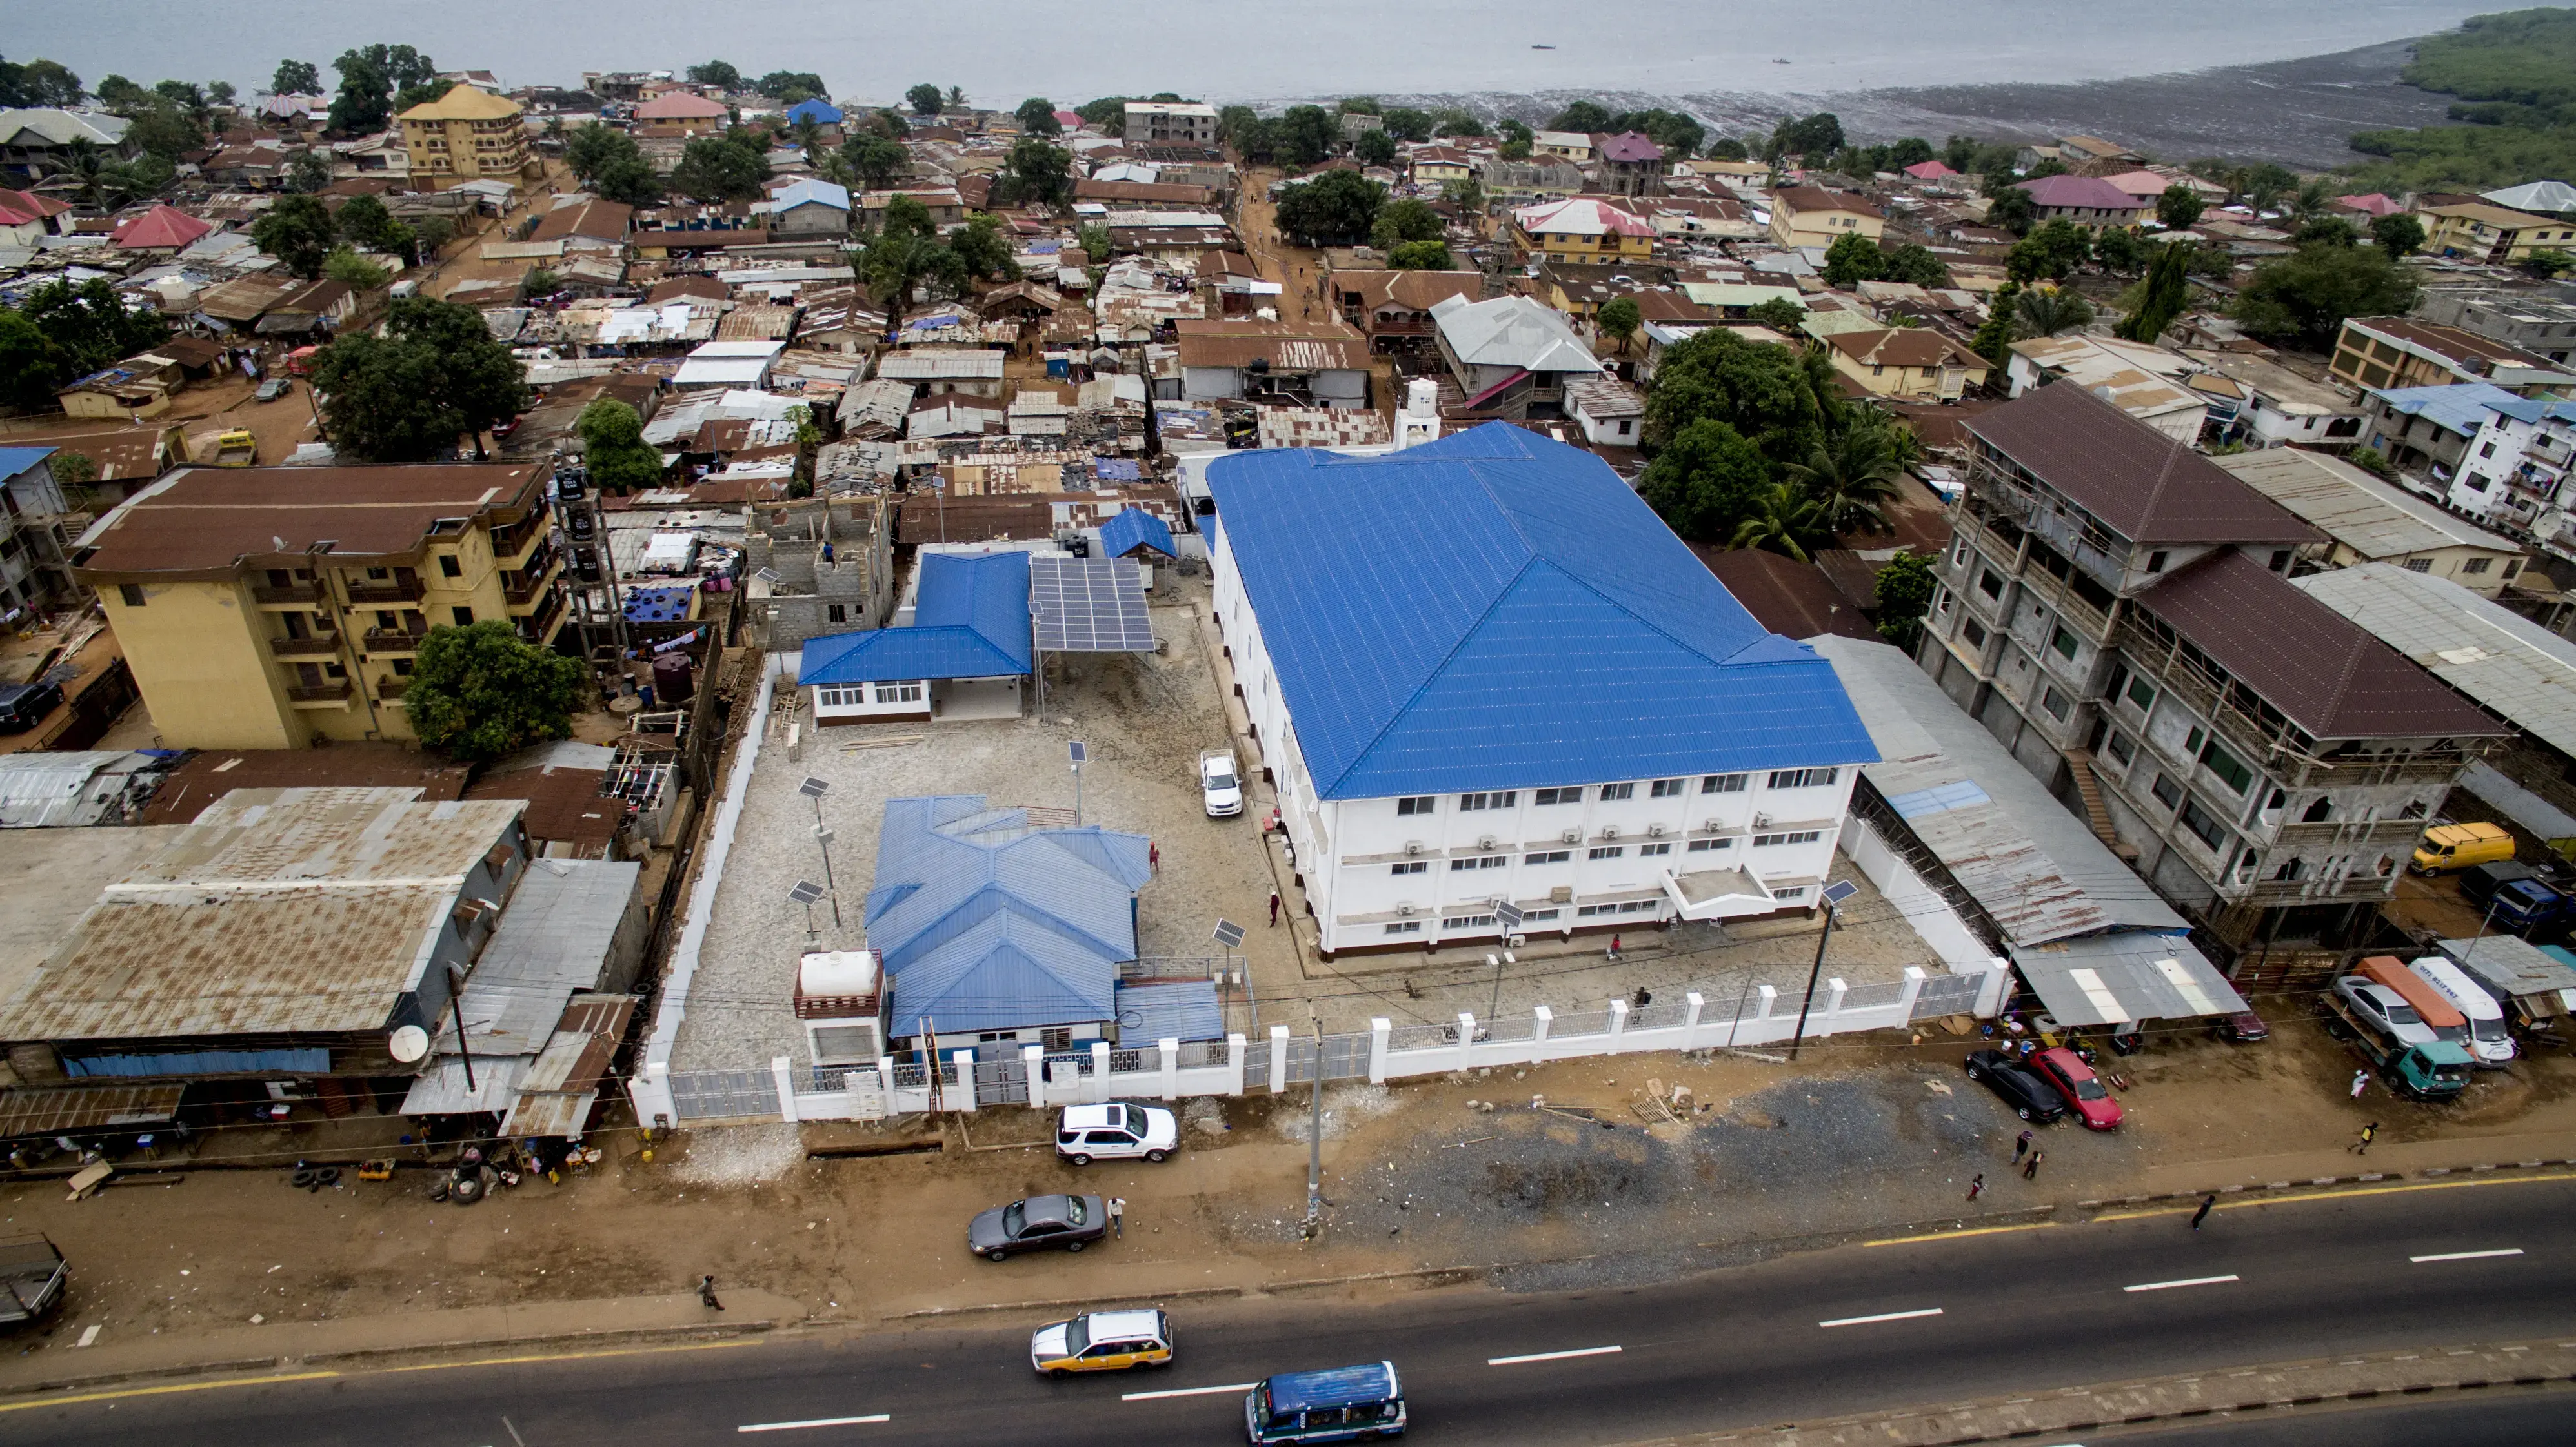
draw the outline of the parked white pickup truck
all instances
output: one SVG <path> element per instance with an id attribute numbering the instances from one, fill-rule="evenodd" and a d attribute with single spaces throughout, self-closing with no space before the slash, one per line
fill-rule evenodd
<path id="1" fill-rule="evenodd" d="M 1205 811 L 1209 817 L 1228 817 L 1242 813 L 1243 796 L 1234 756 L 1229 748 L 1204 749 L 1199 757 L 1198 769 Z"/>

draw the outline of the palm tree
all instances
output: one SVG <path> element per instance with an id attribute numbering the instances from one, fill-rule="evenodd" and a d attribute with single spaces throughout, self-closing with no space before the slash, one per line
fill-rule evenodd
<path id="1" fill-rule="evenodd" d="M 1804 385 L 1815 405 L 1825 433 L 1829 436 L 1838 436 L 1851 425 L 1852 411 L 1844 395 L 1839 374 L 1823 342 L 1810 342 L 1798 350 L 1796 356 Z"/>
<path id="2" fill-rule="evenodd" d="M 2320 176 L 2311 178 L 2300 185 L 2290 199 L 2290 207 L 2294 216 L 2302 222 L 2327 213 L 2332 204 L 2343 192 L 2331 177 Z"/>
<path id="3" fill-rule="evenodd" d="M 1788 465 L 1786 475 L 1803 487 L 1806 496 L 1820 507 L 1825 521 L 1833 533 L 1863 532 L 1886 533 L 1894 531 L 1882 507 L 1898 497 L 1896 482 L 1903 472 L 1894 438 L 1881 425 L 1854 426 L 1837 438 L 1814 448 L 1805 463 Z"/>
<path id="4" fill-rule="evenodd" d="M 964 110 L 967 105 L 967 96 L 961 87 L 951 86 L 948 91 L 945 104 L 948 110 Z"/>
<path id="5" fill-rule="evenodd" d="M 85 138 L 76 138 L 67 146 L 58 166 L 63 173 L 76 179 L 78 195 L 95 206 L 100 200 L 100 178 L 109 163 L 93 142 Z"/>
<path id="6" fill-rule="evenodd" d="M 1739 523 L 1729 543 L 1732 548 L 1757 548 L 1780 553 L 1802 563 L 1812 561 L 1813 549 L 1833 541 L 1823 505 L 1791 484 L 1776 482 L 1758 491 L 1751 510 Z"/>
<path id="7" fill-rule="evenodd" d="M 795 122 L 793 129 L 800 149 L 810 164 L 815 161 L 820 145 L 820 123 L 809 113 Z"/>
<path id="8" fill-rule="evenodd" d="M 2046 337 L 2085 326 L 2093 319 L 2094 307 L 2079 294 L 2062 289 L 2027 289 L 2017 298 L 2014 315 L 2020 331 L 2029 336 Z"/>
<path id="9" fill-rule="evenodd" d="M 913 231 L 887 228 L 858 254 L 856 268 L 860 280 L 866 284 L 870 297 L 886 308 L 889 336 L 898 333 L 915 288 L 927 283 L 933 292 L 963 290 L 964 266 L 959 256 L 939 240 Z"/>

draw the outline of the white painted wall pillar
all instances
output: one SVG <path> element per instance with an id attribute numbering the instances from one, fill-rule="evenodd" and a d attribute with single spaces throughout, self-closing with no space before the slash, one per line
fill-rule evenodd
<path id="1" fill-rule="evenodd" d="M 1552 1009 L 1544 1004 L 1533 1008 L 1533 1041 L 1531 1059 L 1534 1064 L 1547 1059 L 1546 1048 L 1552 1026 Z"/>
<path id="2" fill-rule="evenodd" d="M 648 1127 L 661 1123 L 657 1118 L 676 1124 L 676 1108 L 669 1087 L 667 1062 L 648 1059 L 644 1066 L 641 1080 L 629 1078 L 629 1094 L 638 1122 Z"/>
<path id="3" fill-rule="evenodd" d="M 1701 992 L 1691 991 L 1686 993 L 1685 1000 L 1686 1009 L 1682 1047 L 1686 1051 L 1699 1048 L 1699 1034 L 1704 1011 L 1705 1001 Z"/>
<path id="4" fill-rule="evenodd" d="M 1902 987 L 1898 1003 L 1897 1023 L 1901 1026 L 1911 1021 L 1915 1007 L 1927 978 L 1926 972 L 1920 967 L 1909 966 L 1904 969 L 1902 977 Z"/>
<path id="5" fill-rule="evenodd" d="M 1229 1095 L 1241 1097 L 1246 1089 L 1247 1045 L 1245 1037 L 1239 1033 L 1229 1033 L 1226 1038 L 1227 1050 L 1227 1062 L 1230 1079 Z"/>
<path id="6" fill-rule="evenodd" d="M 1828 997 L 1823 1015 L 1826 1019 L 1831 1020 L 1840 1016 L 1849 988 L 1846 981 L 1838 977 L 1827 980 Z"/>
<path id="7" fill-rule="evenodd" d="M 1021 1048 L 1021 1056 L 1027 1083 L 1027 1103 L 1032 1110 L 1044 1110 L 1048 1105 L 1044 1072 L 1044 1051 L 1042 1046 L 1028 1045 Z"/>
<path id="8" fill-rule="evenodd" d="M 1090 1044 L 1091 1066 L 1087 1082 L 1086 1098 L 1093 1104 L 1106 1103 L 1111 1097 L 1110 1082 L 1111 1047 L 1107 1041 L 1095 1041 Z"/>
<path id="9" fill-rule="evenodd" d="M 1385 1080 L 1392 1025 L 1390 1020 L 1384 1017 L 1374 1017 L 1371 1021 L 1368 1070 L 1367 1079 L 1373 1084 L 1383 1084 Z M 1319 1073 L 1323 1070 L 1320 1056 L 1316 1065 Z"/>
<path id="10" fill-rule="evenodd" d="M 1270 1047 L 1267 1088 L 1273 1095 L 1285 1092 L 1290 1033 L 1285 1025 L 1270 1026 Z"/>
<path id="11" fill-rule="evenodd" d="M 1993 957 L 1987 963 L 1987 975 L 1978 993 L 1974 1014 L 1980 1018 L 1993 1018 L 2002 1012 L 2010 979 L 2011 962 L 2001 957 Z"/>
<path id="12" fill-rule="evenodd" d="M 951 1060 L 955 1068 L 956 1081 L 952 1087 L 943 1087 L 943 1096 L 948 1109 L 971 1113 L 979 1108 L 975 1067 L 976 1055 L 972 1049 L 952 1051 Z"/>
<path id="13" fill-rule="evenodd" d="M 1180 1041 L 1175 1037 L 1158 1039 L 1157 1044 L 1161 1082 L 1161 1098 L 1168 1102 L 1178 1099 L 1178 1058 Z"/>
<path id="14" fill-rule="evenodd" d="M 1778 1001 L 1778 992 L 1775 987 L 1767 984 L 1757 986 L 1758 1009 L 1755 1017 L 1757 1021 L 1767 1022 L 1773 1019 Z"/>
<path id="15" fill-rule="evenodd" d="M 876 1063 L 885 1108 L 889 1115 L 902 1113 L 898 1107 L 894 1079 L 895 1062 L 892 1056 L 881 1053 Z"/>
<path id="16" fill-rule="evenodd" d="M 1476 1021 L 1471 1012 L 1460 1012 L 1457 1017 L 1458 1041 L 1458 1056 L 1456 1068 L 1462 1071 L 1473 1068 Z"/>
<path id="17" fill-rule="evenodd" d="M 782 1055 L 773 1057 L 771 1069 L 778 1097 L 781 1119 L 787 1123 L 796 1123 L 799 1119 L 795 1094 L 793 1065 L 790 1057 Z"/>
<path id="18" fill-rule="evenodd" d="M 1609 1013 L 1607 1053 L 1613 1055 L 1622 1053 L 1624 1046 L 1624 1035 L 1629 1015 L 1629 1006 L 1626 1000 L 1614 999 L 1608 1002 Z"/>

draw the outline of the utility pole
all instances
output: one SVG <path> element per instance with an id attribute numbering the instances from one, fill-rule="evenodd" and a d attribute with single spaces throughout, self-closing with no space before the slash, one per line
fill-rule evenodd
<path id="1" fill-rule="evenodd" d="M 1310 1155 L 1307 1188 L 1307 1212 L 1301 1233 L 1308 1239 L 1315 1237 L 1320 1231 L 1320 1185 L 1321 1087 L 1324 1071 L 1324 1040 L 1319 1019 L 1310 1003 L 1310 1022 L 1313 1026 L 1315 1046 L 1312 1064 L 1310 1106 Z"/>
<path id="2" fill-rule="evenodd" d="M 1835 882 L 1826 886 L 1822 894 L 1826 914 L 1805 995 L 1802 999 L 1798 1022 L 1789 1054 L 1791 1061 L 1796 1060 L 1803 1038 L 1832 930 L 1838 919 L 1839 904 L 1857 892 L 1857 887 L 1847 882 Z"/>
<path id="3" fill-rule="evenodd" d="M 459 1053 L 462 1060 L 469 1095 L 480 1093 L 475 1081 L 470 1052 L 466 1038 L 466 1027 L 462 1012 L 462 984 L 456 968 L 451 964 L 445 968 L 451 991 L 451 1004 L 458 1036 Z"/>
<path id="4" fill-rule="evenodd" d="M 829 782 L 818 777 L 807 777 L 799 786 L 799 792 L 812 800 L 815 813 L 814 833 L 820 850 L 836 929 L 842 928 L 843 924 L 838 908 L 836 883 L 833 878 L 828 846 L 835 836 L 824 824 L 821 809 L 822 798 L 829 788 Z"/>
<path id="5" fill-rule="evenodd" d="M 1087 747 L 1082 740 L 1069 741 L 1069 757 L 1074 786 L 1074 810 L 1076 828 L 1082 825 L 1082 789 L 1081 782 L 1082 766 L 1087 760 Z"/>

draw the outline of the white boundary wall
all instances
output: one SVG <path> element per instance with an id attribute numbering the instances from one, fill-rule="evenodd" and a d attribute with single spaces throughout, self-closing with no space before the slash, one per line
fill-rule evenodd
<path id="1" fill-rule="evenodd" d="M 1846 815 L 1839 848 L 1951 971 L 1965 973 L 1983 969 L 1990 953 L 1948 901 L 1926 884 L 1907 862 L 1892 851 L 1864 816 L 1856 813 Z"/>

